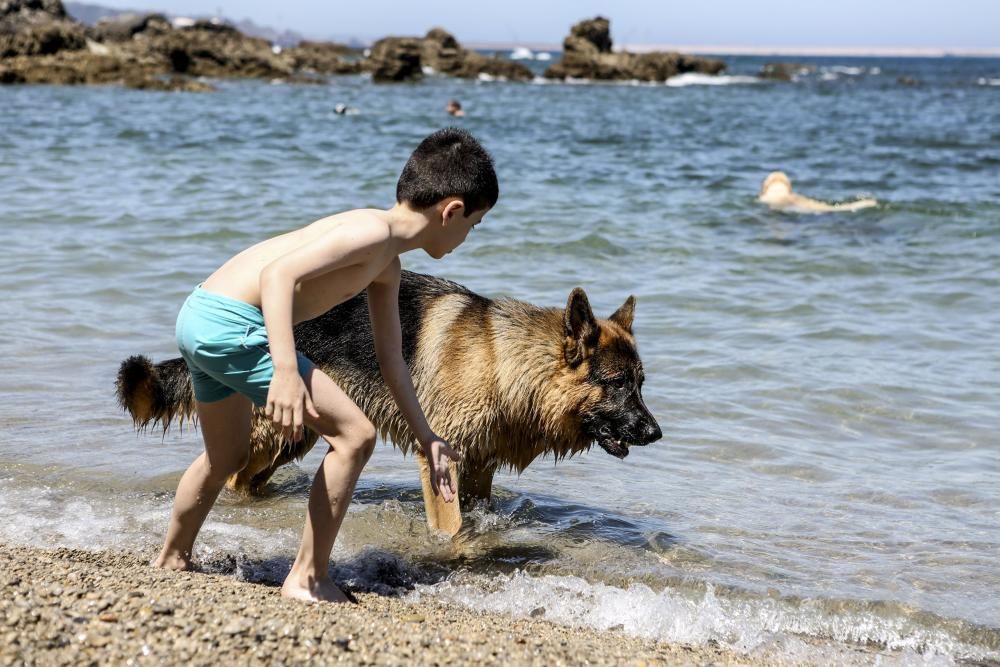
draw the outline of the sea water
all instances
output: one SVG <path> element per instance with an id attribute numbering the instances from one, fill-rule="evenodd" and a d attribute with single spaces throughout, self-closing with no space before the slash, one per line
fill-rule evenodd
<path id="1" fill-rule="evenodd" d="M 130 354 L 174 358 L 173 322 L 184 296 L 224 260 L 250 244 L 341 209 L 392 205 L 398 170 L 422 136 L 451 122 L 470 129 L 495 154 L 502 199 L 460 250 L 438 263 L 416 252 L 403 258 L 405 268 L 451 278 L 482 294 L 562 307 L 573 287 L 584 287 L 598 316 L 609 316 L 631 293 L 637 297 L 635 331 L 647 377 L 643 394 L 665 437 L 619 462 L 598 448 L 567 461 L 537 460 L 522 474 L 498 473 L 493 503 L 469 510 L 465 535 L 455 544 L 426 534 L 416 463 L 382 444 L 364 472 L 334 554 L 338 579 L 356 589 L 448 599 L 473 608 L 696 644 L 718 643 L 750 655 L 831 663 L 933 664 L 1000 659 L 1000 59 L 795 59 L 814 66 L 787 84 L 757 79 L 761 58 L 728 58 L 730 72 L 721 79 L 687 74 L 663 85 L 466 81 L 431 76 L 418 85 L 380 86 L 363 77 L 342 77 L 320 87 L 221 81 L 213 94 L 156 93 L 109 87 L 0 87 L 0 540 L 24 545 L 153 550 L 162 539 L 177 479 L 202 446 L 194 427 L 137 434 L 113 397 L 117 364 Z M 197 556 L 209 567 L 255 581 L 280 581 L 294 556 L 318 451 L 278 472 L 267 496 L 247 501 L 224 492 L 201 534 Z M 774 212 L 755 201 L 762 178 L 772 169 L 786 170 L 799 192 L 830 201 L 873 195 L 881 205 L 863 212 L 809 215 Z M 461 100 L 468 116 L 450 120 L 443 111 L 449 97 Z M 356 115 L 336 115 L 338 102 L 358 108 Z"/>

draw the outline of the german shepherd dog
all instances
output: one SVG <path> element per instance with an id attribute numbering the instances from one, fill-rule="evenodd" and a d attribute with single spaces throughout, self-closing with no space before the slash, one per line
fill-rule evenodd
<path id="1" fill-rule="evenodd" d="M 454 535 L 461 526 L 460 506 L 478 499 L 489 499 L 494 471 L 505 468 L 522 471 L 539 455 L 552 454 L 557 460 L 589 449 L 595 442 L 613 457 L 624 458 L 632 445 L 646 445 L 661 438 L 661 430 L 640 396 L 644 375 L 632 330 L 635 300 L 632 295 L 607 319 L 596 319 L 582 288 L 571 291 L 565 310 L 539 307 L 510 298 L 488 299 L 449 280 L 403 271 L 399 297 L 404 357 L 411 371 L 417 394 L 432 429 L 446 438 L 464 457 L 452 472 L 459 485 L 459 503 L 445 503 L 431 492 L 427 464 L 383 380 L 376 359 L 365 292 L 314 319 L 295 326 L 296 347 L 332 378 L 366 414 L 383 437 L 405 452 L 417 452 L 429 526 Z M 189 371 L 180 357 L 153 365 L 147 357 L 134 356 L 122 362 L 117 379 L 118 401 L 131 415 L 137 428 L 195 419 L 195 405 Z M 319 436 L 308 429 L 299 442 L 283 441 L 261 409 L 254 410 L 248 465 L 228 481 L 230 490 L 258 495 L 279 466 L 306 455 Z"/>

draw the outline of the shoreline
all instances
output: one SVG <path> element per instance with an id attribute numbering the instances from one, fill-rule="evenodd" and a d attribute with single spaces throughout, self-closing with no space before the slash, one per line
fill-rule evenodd
<path id="1" fill-rule="evenodd" d="M 277 586 L 245 582 L 228 575 L 162 571 L 146 565 L 150 554 L 122 551 L 51 550 L 0 543 L 0 583 L 6 593 L 0 601 L 0 664 L 123 664 L 133 658 L 138 662 L 212 664 L 228 661 L 238 664 L 347 663 L 356 664 L 479 664 L 738 665 L 771 664 L 721 648 L 681 645 L 632 637 L 618 632 L 565 627 L 545 621 L 482 613 L 428 599 L 415 602 L 368 593 L 357 593 L 358 605 L 305 604 L 280 597 Z"/>

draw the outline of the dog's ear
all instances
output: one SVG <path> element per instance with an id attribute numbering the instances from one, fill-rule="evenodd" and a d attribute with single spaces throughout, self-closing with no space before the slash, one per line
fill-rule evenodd
<path id="1" fill-rule="evenodd" d="M 596 344 L 599 334 L 599 329 L 585 292 L 580 288 L 575 288 L 569 295 L 564 316 L 564 353 L 567 363 L 571 366 L 576 366 L 589 356 L 590 352 Z"/>
<path id="2" fill-rule="evenodd" d="M 630 295 L 622 306 L 617 309 L 608 319 L 617 324 L 627 331 L 631 333 L 634 316 L 634 311 L 636 300 L 634 295 Z"/>

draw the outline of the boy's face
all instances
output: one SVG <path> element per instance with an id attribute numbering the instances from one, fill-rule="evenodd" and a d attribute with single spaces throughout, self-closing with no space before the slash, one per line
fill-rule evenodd
<path id="1" fill-rule="evenodd" d="M 490 209 L 483 209 L 466 216 L 464 206 L 460 200 L 445 206 L 442 212 L 442 222 L 435 236 L 425 249 L 434 259 L 439 259 L 452 251 L 462 244 L 473 227 L 480 223 Z"/>

